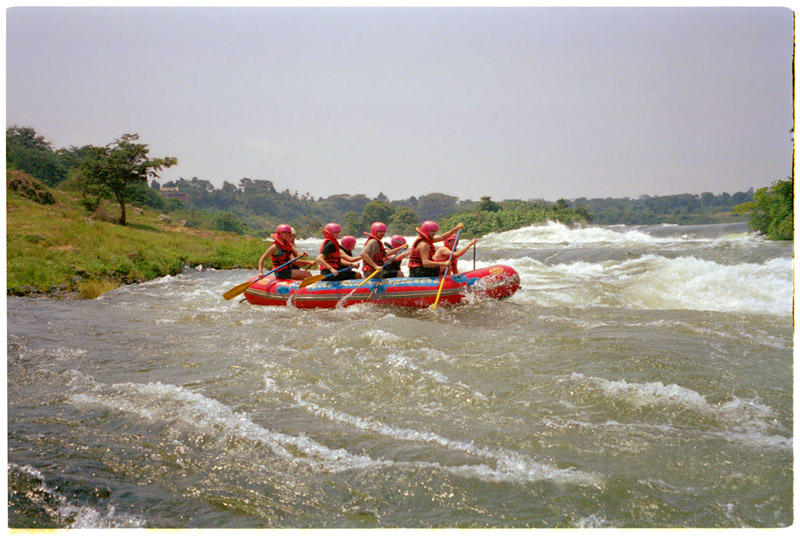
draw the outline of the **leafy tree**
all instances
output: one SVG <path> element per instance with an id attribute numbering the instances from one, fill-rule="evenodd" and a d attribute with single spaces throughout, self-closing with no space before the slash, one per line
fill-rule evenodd
<path id="1" fill-rule="evenodd" d="M 160 195 L 157 190 L 147 186 L 146 181 L 128 183 L 126 198 L 126 202 L 141 207 L 149 207 L 158 210 L 164 210 L 166 198 Z"/>
<path id="2" fill-rule="evenodd" d="M 416 227 L 420 224 L 420 219 L 416 212 L 411 207 L 405 206 L 397 207 L 388 224 L 394 233 L 405 235 L 413 235 Z"/>
<path id="3" fill-rule="evenodd" d="M 27 173 L 49 186 L 53 186 L 65 180 L 70 166 L 69 161 L 53 149 L 52 145 L 43 137 L 37 134 L 33 128 L 13 126 L 7 129 L 6 142 L 6 164 L 8 169 L 17 169 Z"/>
<path id="4" fill-rule="evenodd" d="M 581 203 L 577 203 L 574 210 L 576 214 L 584 219 L 588 223 L 593 223 L 593 217 L 585 205 Z"/>
<path id="5" fill-rule="evenodd" d="M 370 201 L 364 208 L 361 219 L 361 228 L 365 230 L 369 229 L 372 223 L 378 221 L 386 223 L 390 221 L 394 212 L 394 207 L 387 202 L 376 199 L 377 200 Z"/>
<path id="6" fill-rule="evenodd" d="M 342 236 L 347 235 L 358 235 L 361 229 L 361 217 L 355 212 L 352 211 L 345 213 L 340 222 L 343 230 Z"/>
<path id="7" fill-rule="evenodd" d="M 136 143 L 139 138 L 138 134 L 126 134 L 104 147 L 85 146 L 81 149 L 85 156 L 79 165 L 79 173 L 85 188 L 99 196 L 111 196 L 119 203 L 121 212 L 119 224 L 126 225 L 125 203 L 129 193 L 129 184 L 140 182 L 146 183 L 149 178 L 158 176 L 157 172 L 166 167 L 170 167 L 177 164 L 177 159 L 170 157 L 148 159 L 149 148 L 146 144 Z"/>
<path id="8" fill-rule="evenodd" d="M 497 203 L 491 200 L 491 196 L 482 196 L 479 204 L 478 205 L 477 210 L 481 211 L 492 212 L 496 212 L 500 210 L 501 206 Z"/>
<path id="9" fill-rule="evenodd" d="M 754 201 L 735 206 L 735 211 L 740 214 L 752 213 L 750 224 L 751 228 L 764 234 L 771 240 L 793 240 L 793 196 L 794 180 L 791 176 L 788 181 L 778 180 L 768 188 L 761 188 L 755 191 Z"/>
<path id="10" fill-rule="evenodd" d="M 458 198 L 440 193 L 433 193 L 419 197 L 416 210 L 422 220 L 431 220 L 440 219 L 448 215 L 456 213 L 459 209 L 458 204 Z"/>
<path id="11" fill-rule="evenodd" d="M 215 230 L 226 232 L 232 232 L 240 235 L 244 233 L 244 225 L 240 219 L 235 214 L 224 211 L 219 211 L 214 215 L 213 226 Z"/>

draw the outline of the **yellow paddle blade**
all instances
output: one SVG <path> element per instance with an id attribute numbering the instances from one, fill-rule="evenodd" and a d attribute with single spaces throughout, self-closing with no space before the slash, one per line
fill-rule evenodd
<path id="1" fill-rule="evenodd" d="M 298 289 L 304 288 L 315 283 L 320 281 L 327 276 L 324 274 L 318 274 L 320 275 L 311 276 L 302 280 L 300 284 L 298 285 Z"/>
<path id="2" fill-rule="evenodd" d="M 445 273 L 440 284 L 436 297 L 435 302 L 432 304 L 431 309 L 435 309 L 437 307 L 440 297 L 444 282 L 447 275 L 446 273 Z"/>
<path id="3" fill-rule="evenodd" d="M 226 300 L 230 300 L 235 297 L 241 294 L 249 288 L 255 281 L 247 281 L 236 286 L 225 292 L 223 296 Z"/>
<path id="4" fill-rule="evenodd" d="M 444 283 L 450 269 L 451 264 L 454 252 L 458 242 L 461 229 L 459 229 L 456 235 L 456 239 L 453 248 L 449 257 L 448 264 L 442 277 L 436 297 L 435 302 L 432 304 L 431 309 L 435 309 L 437 307 L 440 297 Z"/>

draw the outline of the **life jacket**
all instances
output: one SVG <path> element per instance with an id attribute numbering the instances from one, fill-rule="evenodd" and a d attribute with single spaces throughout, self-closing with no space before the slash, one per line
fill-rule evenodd
<path id="1" fill-rule="evenodd" d="M 325 256 L 325 261 L 334 269 L 338 271 L 341 267 L 340 252 L 340 246 L 337 239 L 328 230 L 323 230 L 324 240 L 320 248 L 320 254 L 325 247 L 326 243 L 330 242 L 334 244 L 335 248 L 335 251 Z M 322 273 L 329 273 L 328 269 L 321 269 Z"/>
<path id="2" fill-rule="evenodd" d="M 417 227 L 418 238 L 416 238 L 412 245 L 411 252 L 409 256 L 409 261 L 408 265 L 409 269 L 423 266 L 421 253 L 417 247 L 419 243 L 423 241 L 428 243 L 429 247 L 428 254 L 428 260 L 432 260 L 435 252 L 435 246 L 430 238 Z"/>
<path id="3" fill-rule="evenodd" d="M 385 263 L 386 255 L 386 250 L 383 244 L 380 239 L 370 233 L 364 232 L 365 235 L 369 237 L 365 244 L 365 248 L 370 240 L 374 240 L 378 243 L 379 247 L 379 252 L 371 258 L 377 265 L 381 266 Z M 374 271 L 374 268 L 370 265 L 364 261 L 363 266 L 363 272 L 368 273 Z"/>
<path id="4" fill-rule="evenodd" d="M 279 236 L 273 233 L 271 236 L 279 249 L 276 253 L 271 254 L 271 258 L 273 269 L 283 265 L 292 259 L 292 254 L 293 248 L 291 244 L 282 240 Z M 294 267 L 294 263 L 284 268 L 287 269 Z"/>

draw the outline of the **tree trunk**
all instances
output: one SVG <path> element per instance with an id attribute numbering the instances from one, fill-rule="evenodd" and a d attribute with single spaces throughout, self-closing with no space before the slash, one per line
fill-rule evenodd
<path id="1" fill-rule="evenodd" d="M 124 198 L 122 198 L 118 196 L 117 199 L 120 205 L 121 213 L 120 219 L 119 223 L 124 226 L 125 224 L 126 226 L 126 211 L 125 202 Z"/>

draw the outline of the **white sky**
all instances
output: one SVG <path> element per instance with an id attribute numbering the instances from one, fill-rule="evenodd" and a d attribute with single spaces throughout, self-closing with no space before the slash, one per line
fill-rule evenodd
<path id="1" fill-rule="evenodd" d="M 30 126 L 58 147 L 107 144 L 126 133 L 138 133 L 154 157 L 175 156 L 180 165 L 163 172 L 161 181 L 197 177 L 221 186 L 224 180 L 237 184 L 242 177 L 272 180 L 276 187 L 323 198 L 338 193 L 376 195 L 381 191 L 393 200 L 439 192 L 470 199 L 613 197 L 735 191 L 765 186 L 792 174 L 793 89 L 792 84 L 793 12 L 786 8 L 591 8 L 466 8 L 310 7 L 215 8 L 23 7 L 6 10 L 6 125 Z"/>

